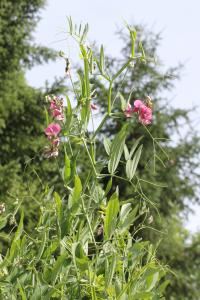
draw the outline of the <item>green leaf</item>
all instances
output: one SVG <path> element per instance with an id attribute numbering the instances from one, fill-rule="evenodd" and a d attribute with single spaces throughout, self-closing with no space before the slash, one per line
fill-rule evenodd
<path id="1" fill-rule="evenodd" d="M 119 202 L 117 190 L 111 197 L 109 201 L 106 209 L 106 213 L 104 225 L 105 238 L 108 239 L 110 239 L 116 227 L 117 220 L 117 216 L 119 211 Z"/>
<path id="2" fill-rule="evenodd" d="M 136 293 L 134 296 L 134 300 L 148 300 L 153 299 L 153 296 L 156 295 L 152 292 L 138 292 L 140 293 Z"/>
<path id="3" fill-rule="evenodd" d="M 70 34 L 72 35 L 73 33 L 73 25 L 71 16 L 69 17 L 67 17 L 69 29 Z"/>
<path id="4" fill-rule="evenodd" d="M 61 221 L 62 213 L 62 202 L 60 197 L 58 193 L 56 192 L 54 192 L 54 198 L 56 206 L 56 210 L 59 221 Z"/>
<path id="5" fill-rule="evenodd" d="M 127 147 L 125 143 L 124 145 L 124 155 L 126 160 L 128 160 L 130 157 L 130 155 Z"/>
<path id="6" fill-rule="evenodd" d="M 136 140 L 133 145 L 130 152 L 130 157 L 129 158 L 131 159 L 136 149 L 140 142 L 143 138 L 143 136 L 142 136 L 137 139 Z"/>
<path id="7" fill-rule="evenodd" d="M 69 209 L 72 209 L 72 211 L 76 211 L 78 207 L 80 198 L 81 197 L 82 187 L 81 181 L 79 177 L 76 174 L 75 176 L 75 183 L 72 193 L 69 197 L 68 205 Z"/>
<path id="8" fill-rule="evenodd" d="M 131 160 L 133 153 L 134 155 L 134 153 L 136 149 L 143 137 L 144 136 L 142 136 L 138 138 L 134 143 L 131 149 L 130 153 L 130 157 L 129 157 Z"/>
<path id="9" fill-rule="evenodd" d="M 30 296 L 30 300 L 39 300 L 43 299 L 45 300 L 49 299 L 49 295 L 50 289 L 48 285 L 40 285 L 38 284 L 34 290 L 34 291 L 31 297 Z"/>
<path id="10" fill-rule="evenodd" d="M 105 73 L 105 63 L 104 50 L 103 45 L 101 45 L 100 54 L 100 64 L 101 72 L 104 73 Z"/>
<path id="11" fill-rule="evenodd" d="M 142 42 L 140 40 L 139 44 L 139 48 L 142 54 L 141 60 L 144 62 L 146 62 L 146 57 L 145 52 L 143 48 Z"/>
<path id="12" fill-rule="evenodd" d="M 65 126 L 68 132 L 69 132 L 69 130 L 72 118 L 72 109 L 70 100 L 67 94 L 66 96 L 65 94 L 67 102 L 66 118 L 65 122 Z"/>
<path id="13" fill-rule="evenodd" d="M 43 233 L 43 234 L 40 247 L 38 251 L 38 254 L 36 260 L 38 260 L 39 261 L 42 256 L 43 253 L 45 248 L 47 238 L 47 234 L 45 230 Z"/>
<path id="14" fill-rule="evenodd" d="M 120 213 L 119 218 L 120 216 L 120 222 L 123 222 L 126 217 L 131 210 L 132 209 L 131 207 L 131 203 L 125 203 L 127 204 L 123 204 L 121 207 Z"/>
<path id="15" fill-rule="evenodd" d="M 110 155 L 111 141 L 107 138 L 105 136 L 103 141 L 104 147 L 105 149 L 107 154 Z"/>
<path id="16" fill-rule="evenodd" d="M 3 217 L 0 217 L 0 230 L 4 228 L 6 226 L 7 222 L 7 216 Z"/>
<path id="17" fill-rule="evenodd" d="M 151 271 L 150 269 L 150 273 L 146 278 L 146 291 L 149 292 L 154 288 L 159 280 L 159 271 L 156 269 L 152 269 Z M 147 270 L 147 274 L 149 273 Z"/>
<path id="18" fill-rule="evenodd" d="M 47 110 L 45 106 L 44 110 L 45 112 L 46 126 L 50 125 L 49 124 L 49 115 Z"/>
<path id="19" fill-rule="evenodd" d="M 108 287 L 112 284 L 112 280 L 115 272 L 117 260 L 117 257 L 115 253 L 114 253 L 111 258 L 111 263 L 109 265 L 106 276 L 105 275 L 106 281 L 105 280 L 106 287 Z"/>
<path id="20" fill-rule="evenodd" d="M 120 131 L 115 137 L 111 145 L 110 152 L 110 159 L 108 165 L 108 169 L 111 174 L 114 174 L 115 170 L 116 170 L 123 152 L 125 141 L 126 135 L 126 131 L 128 124 L 124 125 Z"/>
<path id="21" fill-rule="evenodd" d="M 80 86 L 81 90 L 81 97 L 84 98 L 86 97 L 85 84 L 83 75 L 81 71 L 78 71 L 77 73 L 79 77 Z"/>
<path id="22" fill-rule="evenodd" d="M 138 205 L 130 212 L 129 208 L 127 205 L 124 209 L 122 213 L 122 218 L 120 218 L 119 228 L 120 232 L 121 233 L 122 233 L 129 229 L 130 226 L 134 223 L 137 211 L 138 211 Z"/>
<path id="23" fill-rule="evenodd" d="M 47 247 L 42 256 L 42 257 L 47 259 L 48 258 L 50 257 L 53 252 L 55 252 L 59 245 L 59 240 L 56 240 L 52 241 L 48 248 Z"/>
<path id="24" fill-rule="evenodd" d="M 65 155 L 65 160 L 64 175 L 64 181 L 66 185 L 69 181 L 71 177 L 71 169 L 70 160 L 66 152 Z"/>
<path id="25" fill-rule="evenodd" d="M 23 231 L 23 223 L 24 217 L 24 213 L 22 210 L 20 221 L 16 232 L 12 243 L 11 246 L 8 260 L 11 262 L 12 262 L 12 261 L 15 256 L 17 249 L 19 252 L 20 246 L 20 238 Z"/>
<path id="26" fill-rule="evenodd" d="M 127 106 L 127 102 L 124 97 L 119 91 L 118 94 L 118 95 L 120 99 L 121 103 L 121 110 L 124 111 L 125 110 Z"/>
<path id="27" fill-rule="evenodd" d="M 137 34 L 136 30 L 128 25 L 127 26 L 128 30 L 129 30 L 131 41 L 131 56 L 134 57 L 135 55 L 135 45 Z"/>
<path id="28" fill-rule="evenodd" d="M 83 31 L 82 35 L 80 39 L 80 42 L 81 44 L 85 42 L 89 28 L 88 24 L 86 24 Z"/>
<path id="29" fill-rule="evenodd" d="M 129 159 L 126 164 L 126 174 L 128 179 L 131 180 L 134 176 L 140 159 L 142 149 L 142 145 L 141 145 L 136 152 L 134 156 L 133 160 L 131 160 Z"/>
<path id="30" fill-rule="evenodd" d="M 105 197 L 107 195 L 112 187 L 112 177 L 111 177 L 107 184 L 105 192 Z"/>
<path id="31" fill-rule="evenodd" d="M 57 258 L 57 259 L 52 270 L 51 275 L 51 281 L 49 281 L 54 283 L 56 281 L 57 277 L 61 271 L 61 269 L 64 263 L 65 262 L 68 255 L 69 254 L 65 253 L 63 254 Z"/>
<path id="32" fill-rule="evenodd" d="M 161 293 L 163 293 L 168 285 L 170 284 L 170 280 L 165 280 L 158 288 L 158 292 Z"/>
<path id="33" fill-rule="evenodd" d="M 17 278 L 17 284 L 19 289 L 20 295 L 22 300 L 27 300 L 27 298 L 24 290 L 19 280 Z"/>

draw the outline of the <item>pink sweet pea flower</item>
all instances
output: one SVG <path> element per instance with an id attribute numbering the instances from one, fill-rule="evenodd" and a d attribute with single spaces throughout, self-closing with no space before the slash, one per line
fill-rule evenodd
<path id="1" fill-rule="evenodd" d="M 55 100 L 51 100 L 53 101 L 50 101 L 50 109 L 52 110 L 57 109 L 57 106 Z"/>
<path id="2" fill-rule="evenodd" d="M 56 120 L 63 121 L 64 120 L 64 116 L 62 112 L 58 109 L 54 109 L 53 111 L 52 109 L 52 115 Z"/>
<path id="3" fill-rule="evenodd" d="M 61 129 L 60 125 L 56 123 L 52 123 L 48 125 L 48 126 L 44 131 L 47 136 L 47 137 L 51 139 L 53 137 L 58 137 L 56 136 L 60 133 Z"/>
<path id="4" fill-rule="evenodd" d="M 96 104 L 92 103 L 91 102 L 90 107 L 92 110 L 97 110 L 98 108 L 98 106 Z"/>
<path id="5" fill-rule="evenodd" d="M 50 108 L 53 119 L 54 117 L 57 120 L 62 121 L 64 120 L 63 107 L 63 99 L 59 97 L 52 95 L 51 96 L 47 96 L 47 101 L 51 102 L 50 103 Z"/>
<path id="6" fill-rule="evenodd" d="M 144 105 L 143 104 L 140 108 L 139 113 L 139 119 L 140 123 L 145 124 L 143 125 L 147 125 L 151 124 L 152 120 L 152 112 L 151 108 L 148 107 Z"/>
<path id="7" fill-rule="evenodd" d="M 129 102 L 127 106 L 127 107 L 124 112 L 125 116 L 128 118 L 130 118 L 132 115 L 134 111 L 131 105 L 130 104 Z"/>
<path id="8" fill-rule="evenodd" d="M 144 104 L 141 100 L 135 100 L 134 103 L 134 112 L 138 112 L 142 104 L 143 106 Z"/>
<path id="9" fill-rule="evenodd" d="M 145 125 L 149 125 L 152 121 L 152 109 L 144 104 L 141 100 L 135 100 L 134 105 L 134 112 L 138 112 L 139 116 L 139 122 Z"/>

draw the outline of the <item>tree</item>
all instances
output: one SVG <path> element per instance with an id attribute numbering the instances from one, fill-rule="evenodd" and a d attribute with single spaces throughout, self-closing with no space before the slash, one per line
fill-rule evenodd
<path id="1" fill-rule="evenodd" d="M 27 211 L 26 220 L 27 227 L 31 228 L 32 219 L 37 218 L 36 209 L 38 199 L 34 199 L 35 192 L 40 190 L 40 183 L 37 176 L 41 174 L 40 170 L 47 170 L 48 162 L 41 160 L 41 150 L 44 144 L 43 129 L 42 124 L 45 119 L 42 102 L 43 103 L 46 92 L 54 92 L 61 91 L 62 87 L 62 81 L 58 80 L 50 87 L 44 91 L 29 86 L 26 81 L 25 76 L 25 71 L 33 66 L 56 58 L 57 54 L 53 50 L 35 44 L 33 40 L 32 34 L 39 19 L 38 13 L 44 5 L 45 1 L 41 0 L 33 0 L 29 1 L 25 0 L 12 1 L 2 0 L 0 14 L 0 54 L 1 58 L 0 65 L 0 135 L 1 142 L 0 147 L 1 156 L 0 161 L 0 202 L 6 203 L 6 210 L 12 212 L 15 206 L 22 202 L 25 206 Z M 48 174 L 50 178 L 56 169 L 55 163 Z M 10 230 L 9 224 L 6 230 Z"/>

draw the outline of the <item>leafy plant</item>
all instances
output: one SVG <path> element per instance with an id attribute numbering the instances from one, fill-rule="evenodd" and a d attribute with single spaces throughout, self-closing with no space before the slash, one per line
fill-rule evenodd
<path id="1" fill-rule="evenodd" d="M 64 58 L 67 68 L 67 75 L 71 84 L 71 90 L 66 97 L 66 106 L 62 98 L 52 95 L 46 97 L 47 103 L 51 105 L 46 111 L 47 127 L 45 131 L 48 143 L 43 152 L 43 156 L 52 160 L 56 160 L 62 146 L 64 150 L 64 164 L 58 167 L 59 171 L 59 179 L 63 184 L 65 191 L 62 195 L 57 193 L 55 188 L 43 182 L 44 190 L 39 200 L 40 204 L 40 218 L 33 235 L 27 233 L 23 227 L 24 213 L 21 209 L 21 217 L 10 248 L 0 262 L 1 271 L 0 275 L 1 299 L 94 299 L 114 299 L 118 300 L 131 299 L 163 299 L 163 292 L 169 281 L 163 280 L 168 269 L 159 263 L 156 257 L 156 248 L 147 241 L 142 240 L 140 236 L 140 230 L 149 213 L 149 203 L 148 198 L 142 191 L 137 179 L 137 167 L 142 154 L 141 138 L 137 139 L 129 152 L 126 142 L 126 136 L 132 129 L 132 125 L 129 121 L 129 117 L 139 121 L 138 125 L 144 128 L 148 132 L 147 126 L 151 121 L 152 110 L 148 103 L 140 101 L 132 108 L 128 100 L 123 110 L 115 111 L 116 97 L 113 90 L 113 84 L 127 69 L 132 68 L 133 64 L 144 63 L 148 60 L 139 41 L 139 53 L 135 52 L 136 38 L 136 31 L 128 26 L 131 39 L 130 57 L 112 77 L 107 68 L 103 45 L 98 56 L 94 56 L 92 49 L 86 45 L 88 25 L 76 27 L 69 17 L 68 22 L 70 35 L 76 40 L 83 65 L 82 69 L 72 76 L 68 59 L 61 51 L 60 55 Z M 91 79 L 101 76 L 107 93 L 107 110 L 100 124 L 91 130 L 89 130 L 93 116 L 95 87 L 91 85 Z M 127 115 L 126 123 L 111 141 L 106 138 L 103 142 L 107 155 L 103 161 L 97 155 L 97 138 L 102 126 Z M 121 196 L 124 192 L 117 187 L 113 192 L 112 179 L 117 178 L 129 184 L 133 192 L 131 197 L 124 195 L 122 201 Z M 82 172 L 79 162 L 83 157 L 88 161 L 87 169 Z M 123 168 L 126 173 L 126 177 L 120 177 L 117 172 Z M 168 156 L 156 139 L 156 144 L 166 157 Z M 108 182 L 106 187 L 102 184 L 103 180 Z M 75 106 L 72 100 L 73 96 L 76 100 Z"/>

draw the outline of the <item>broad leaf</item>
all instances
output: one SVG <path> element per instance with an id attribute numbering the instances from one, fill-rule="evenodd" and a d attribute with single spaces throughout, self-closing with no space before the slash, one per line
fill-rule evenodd
<path id="1" fill-rule="evenodd" d="M 118 194 L 116 191 L 111 197 L 109 201 L 106 209 L 106 213 L 104 226 L 104 230 L 106 239 L 110 239 L 116 227 L 117 217 L 119 210 L 119 203 Z"/>

